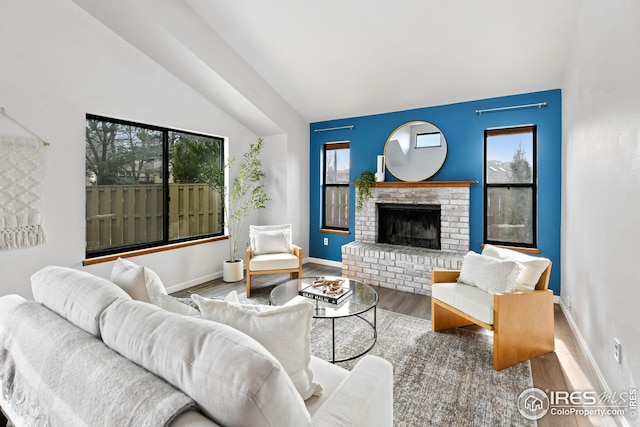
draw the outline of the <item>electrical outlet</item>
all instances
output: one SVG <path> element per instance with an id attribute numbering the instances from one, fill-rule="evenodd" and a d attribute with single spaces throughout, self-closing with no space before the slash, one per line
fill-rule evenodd
<path id="1" fill-rule="evenodd" d="M 328 245 L 328 238 L 325 237 L 323 240 L 323 243 L 325 246 Z"/>
<path id="2" fill-rule="evenodd" d="M 614 357 L 617 363 L 621 363 L 621 353 L 622 349 L 621 348 L 621 344 L 619 340 L 618 339 L 614 339 Z"/>

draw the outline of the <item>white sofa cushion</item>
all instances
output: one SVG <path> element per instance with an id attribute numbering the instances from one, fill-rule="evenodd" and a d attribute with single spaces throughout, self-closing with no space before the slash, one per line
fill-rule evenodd
<path id="1" fill-rule="evenodd" d="M 461 270 L 458 281 L 466 284 L 475 286 L 491 294 L 505 292 L 513 292 L 515 289 L 515 281 L 517 277 L 522 269 L 521 265 L 514 261 L 498 259 L 478 254 L 470 250 L 464 257 Z"/>
<path id="2" fill-rule="evenodd" d="M 322 394 L 322 386 L 313 381 L 314 377 L 310 367 L 311 354 L 310 347 L 310 334 L 314 305 L 309 302 L 302 302 L 298 304 L 283 306 L 275 306 L 244 304 L 239 304 L 236 292 L 232 291 L 224 301 L 207 299 L 195 294 L 191 296 L 200 308 L 201 314 L 204 319 L 212 320 L 232 327 L 250 336 L 264 346 L 282 365 L 293 382 L 304 401 L 313 395 Z"/>
<path id="3" fill-rule="evenodd" d="M 282 225 L 276 225 L 262 226 L 250 225 L 250 243 L 252 255 L 260 255 L 276 253 L 293 253 L 292 232 L 292 228 L 291 224 L 284 224 Z"/>
<path id="4" fill-rule="evenodd" d="M 121 299 L 130 300 L 129 295 L 119 287 L 105 279 L 93 275 L 89 273 L 69 268 L 54 266 L 48 266 L 31 275 L 32 292 L 35 300 L 83 330 L 95 336 L 100 337 L 99 318 L 103 311 L 116 300 Z"/>
<path id="5" fill-rule="evenodd" d="M 328 398 L 349 375 L 349 371 L 337 365 L 318 358 L 311 355 L 310 367 L 314 375 L 314 380 L 321 384 L 324 390 L 321 395 L 315 395 L 305 400 L 305 405 L 311 416 L 321 407 Z"/>
<path id="6" fill-rule="evenodd" d="M 134 299 L 159 305 L 159 294 L 167 294 L 166 290 L 159 276 L 153 271 L 147 267 L 140 266 L 126 259 L 118 258 L 111 272 L 111 281 L 119 286 L 123 289 Z"/>
<path id="7" fill-rule="evenodd" d="M 493 325 L 493 306 L 494 300 L 492 295 L 475 286 L 462 283 L 451 282 L 453 283 L 437 283 L 432 286 L 432 297 L 445 303 L 489 325 Z"/>
<path id="8" fill-rule="evenodd" d="M 527 254 L 488 244 L 485 244 L 481 255 L 488 256 L 499 259 L 516 261 L 524 267 L 516 279 L 515 288 L 516 291 L 525 291 L 534 290 L 536 285 L 545 269 L 546 269 L 550 262 L 548 258 L 533 256 Z"/>
<path id="9" fill-rule="evenodd" d="M 256 271 L 277 270 L 284 269 L 294 269 L 299 267 L 300 259 L 294 255 L 286 253 L 281 253 L 279 254 L 271 254 L 252 256 L 250 260 L 250 271 Z"/>
<path id="10" fill-rule="evenodd" d="M 204 414 L 220 425 L 229 426 L 310 426 L 310 417 L 299 394 L 280 363 L 265 348 L 252 338 L 229 326 L 207 320 L 177 315 L 154 306 L 136 301 L 118 300 L 102 314 L 100 325 L 104 342 L 113 349 L 182 390 L 198 403 Z"/>
<path id="11" fill-rule="evenodd" d="M 366 355 L 352 369 L 349 375 L 327 399 L 323 405 L 315 412 L 312 418 L 313 427 L 357 426 L 378 427 L 386 427 L 394 425 L 393 414 L 393 367 L 388 361 L 372 355 Z"/>

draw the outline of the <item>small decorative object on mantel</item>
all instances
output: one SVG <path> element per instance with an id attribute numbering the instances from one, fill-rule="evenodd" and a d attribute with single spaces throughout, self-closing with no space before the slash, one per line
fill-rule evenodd
<path id="1" fill-rule="evenodd" d="M 375 178 L 376 182 L 384 182 L 385 180 L 385 159 L 384 155 L 378 155 L 377 158 L 377 170 L 375 174 Z"/>
<path id="2" fill-rule="evenodd" d="M 345 279 L 331 279 L 323 278 L 316 280 L 310 285 L 299 291 L 299 295 L 319 301 L 328 302 L 334 304 L 338 304 L 352 294 L 352 289 L 345 283 Z"/>
<path id="3" fill-rule="evenodd" d="M 362 171 L 358 177 L 355 183 L 357 191 L 356 204 L 356 212 L 359 212 L 362 208 L 364 202 L 373 198 L 370 188 L 376 182 L 375 173 L 370 171 Z"/>

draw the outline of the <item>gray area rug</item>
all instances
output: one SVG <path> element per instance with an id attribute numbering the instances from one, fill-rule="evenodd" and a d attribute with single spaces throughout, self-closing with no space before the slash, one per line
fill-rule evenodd
<path id="1" fill-rule="evenodd" d="M 526 420 L 519 412 L 516 403 L 521 392 L 533 386 L 530 363 L 526 362 L 500 371 L 492 370 L 492 337 L 462 329 L 455 329 L 442 332 L 432 332 L 430 320 L 428 320 L 377 309 L 377 342 L 368 354 L 379 356 L 391 362 L 394 368 L 394 426 L 399 427 L 436 426 L 536 426 L 535 422 Z M 336 358 L 346 358 L 367 348 L 373 338 L 373 330 L 361 319 L 352 317 L 336 320 Z M 314 319 L 312 330 L 312 355 L 326 359 L 331 359 L 331 321 L 324 319 Z M 252 290 L 252 298 L 248 300 L 242 294 L 241 299 L 256 304 L 268 304 L 268 296 L 271 288 Z M 337 364 L 350 370 L 359 359 Z M 373 311 L 364 315 L 368 320 L 373 321 Z"/>

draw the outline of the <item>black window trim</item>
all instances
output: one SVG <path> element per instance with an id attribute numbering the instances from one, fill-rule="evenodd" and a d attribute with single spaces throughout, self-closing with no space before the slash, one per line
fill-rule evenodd
<path id="1" fill-rule="evenodd" d="M 346 148 L 350 150 L 350 141 L 342 141 L 338 142 L 332 142 L 324 144 L 323 151 L 322 178 L 322 200 L 321 211 L 322 225 L 321 229 L 326 230 L 345 232 L 343 231 L 350 231 L 349 226 L 345 227 L 328 226 L 326 223 L 326 191 L 327 187 L 344 188 L 345 186 L 348 190 L 350 183 L 338 184 L 327 184 L 326 182 L 327 153 L 329 150 L 342 149 Z M 350 217 L 347 223 L 350 224 Z"/>
<path id="2" fill-rule="evenodd" d="M 485 129 L 484 133 L 483 148 L 484 155 L 483 170 L 483 177 L 484 181 L 483 192 L 483 242 L 487 244 L 516 247 L 533 248 L 537 248 L 537 225 L 538 221 L 537 202 L 538 197 L 537 180 L 537 125 L 522 125 L 518 126 Z M 488 240 L 487 208 L 489 188 L 532 188 L 532 243 L 518 242 L 508 242 L 492 240 Z M 520 133 L 524 129 L 530 129 L 532 133 L 532 183 L 497 183 L 491 184 L 487 182 L 487 137 L 489 133 L 499 134 Z"/>
<path id="3" fill-rule="evenodd" d="M 170 200 L 169 193 L 169 151 L 168 136 L 169 132 L 177 132 L 194 136 L 218 139 L 221 147 L 220 151 L 222 160 L 225 158 L 225 138 L 220 136 L 190 131 L 182 129 L 165 127 L 116 118 L 87 113 L 84 120 L 99 120 L 122 125 L 139 127 L 151 130 L 162 132 L 163 156 L 162 162 L 163 178 L 163 191 L 165 196 L 163 200 L 163 239 L 154 241 L 131 245 L 125 245 L 114 248 L 104 249 L 88 252 L 85 247 L 85 255 L 86 259 L 96 258 L 111 255 L 139 250 L 161 247 L 174 244 L 217 237 L 221 237 L 225 236 L 223 226 L 220 233 L 213 233 L 187 237 L 176 239 L 169 239 L 169 229 L 170 225 L 169 216 L 169 204 Z M 221 205 L 221 219 L 223 213 Z M 85 245 L 86 247 L 86 235 L 85 237 Z"/>

